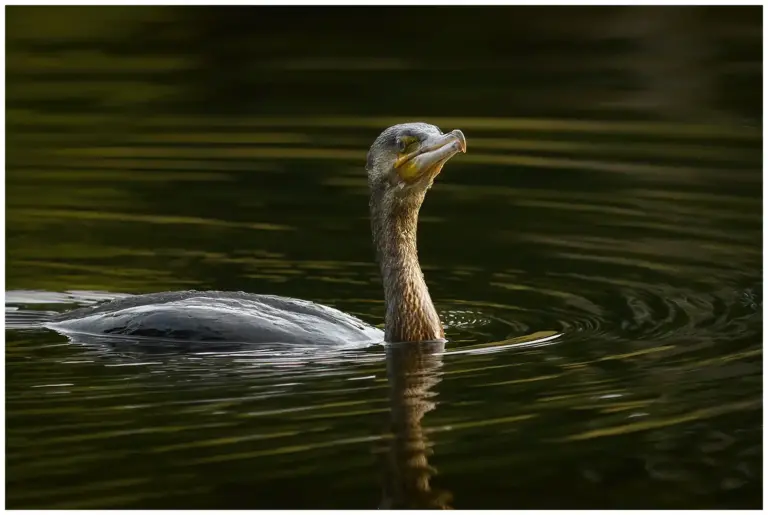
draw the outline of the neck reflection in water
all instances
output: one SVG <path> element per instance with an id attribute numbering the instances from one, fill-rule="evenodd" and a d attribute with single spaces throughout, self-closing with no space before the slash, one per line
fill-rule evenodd
<path id="1" fill-rule="evenodd" d="M 387 368 L 390 397 L 390 436 L 384 440 L 384 447 L 377 449 L 383 473 L 383 498 L 379 508 L 386 509 L 450 509 L 451 493 L 430 487 L 430 480 L 437 471 L 428 464 L 428 457 L 431 453 L 430 444 L 426 438 L 422 426 L 422 417 L 437 406 L 435 386 L 441 381 L 444 341 L 391 344 L 387 346 Z"/>

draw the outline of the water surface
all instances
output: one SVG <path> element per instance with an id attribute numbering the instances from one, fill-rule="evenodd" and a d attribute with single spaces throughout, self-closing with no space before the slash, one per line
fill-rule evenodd
<path id="1" fill-rule="evenodd" d="M 417 57 L 396 45 L 387 52 L 358 50 L 330 37 L 307 58 L 305 40 L 285 23 L 256 36 L 231 18 L 148 9 L 93 15 L 92 23 L 126 31 L 53 33 L 48 14 L 10 13 L 6 259 L 6 491 L 8 508 L 368 508 L 395 506 L 475 508 L 754 508 L 762 505 L 762 200 L 759 53 L 749 21 L 729 10 L 719 25 L 708 10 L 694 18 L 648 17 L 651 40 L 621 24 L 634 17 L 615 11 L 599 11 L 618 33 L 594 40 L 590 13 L 568 30 L 530 13 L 531 33 L 518 13 L 518 46 L 489 55 L 482 36 L 469 32 L 462 51 L 443 61 L 436 41 Z M 430 291 L 447 328 L 448 344 L 338 351 L 294 349 L 230 353 L 202 350 L 180 353 L 100 342 L 78 344 L 35 326 L 45 315 L 121 295 L 180 289 L 233 290 L 293 296 L 329 304 L 378 325 L 383 323 L 382 293 L 370 243 L 364 163 L 367 147 L 383 127 L 415 118 L 466 134 L 469 152 L 450 161 L 430 192 L 420 214 L 419 251 Z M 707 63 L 648 44 L 675 31 L 718 50 L 716 66 L 680 70 L 673 62 Z M 672 68 L 684 84 L 711 84 L 707 94 L 694 95 L 664 81 Z M 226 73 L 219 57 L 239 54 L 242 74 Z M 641 51 L 658 67 L 631 69 L 632 57 Z M 206 54 L 191 44 L 225 36 Z M 487 21 L 488 34 L 502 34 L 503 23 Z"/>

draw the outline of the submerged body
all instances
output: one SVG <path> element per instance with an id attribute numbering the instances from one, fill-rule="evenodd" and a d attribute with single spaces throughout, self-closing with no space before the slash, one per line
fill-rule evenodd
<path id="1" fill-rule="evenodd" d="M 78 309 L 59 316 L 45 326 L 66 334 L 137 337 L 204 342 L 272 343 L 318 345 L 365 345 L 384 341 L 395 342 L 441 340 L 444 336 L 443 327 L 430 297 L 418 260 L 416 241 L 418 214 L 426 193 L 446 162 L 457 153 L 467 151 L 464 136 L 458 129 L 445 135 L 435 126 L 423 123 L 411 123 L 389 127 L 375 140 L 369 152 L 366 167 L 371 194 L 370 201 L 371 228 L 382 279 L 386 308 L 384 332 L 336 309 L 306 301 L 276 296 L 226 292 L 168 292 L 133 296 L 112 301 L 99 306 Z"/>
<path id="2" fill-rule="evenodd" d="M 147 294 L 121 298 L 98 306 L 82 308 L 65 313 L 46 323 L 47 327 L 66 334 L 144 337 L 159 339 L 174 339 L 198 342 L 243 343 L 277 343 L 303 345 L 366 345 L 383 341 L 383 332 L 350 315 L 329 307 L 303 300 L 267 295 L 259 295 L 240 292 L 184 291 Z"/>

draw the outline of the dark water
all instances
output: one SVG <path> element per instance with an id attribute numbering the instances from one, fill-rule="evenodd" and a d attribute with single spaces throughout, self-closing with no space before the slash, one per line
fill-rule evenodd
<path id="1" fill-rule="evenodd" d="M 756 9 L 440 10 L 445 31 L 467 23 L 462 42 L 418 31 L 436 11 L 410 10 L 410 28 L 384 48 L 380 44 L 403 11 L 355 11 L 358 22 L 344 21 L 330 11 L 125 8 L 79 10 L 9 9 L 6 205 L 6 491 L 8 508 L 374 508 L 380 506 L 493 508 L 756 508 L 762 506 L 762 164 L 760 14 Z M 383 127 L 414 118 L 465 131 L 469 151 L 448 163 L 421 211 L 419 250 L 426 278 L 451 339 L 444 349 L 423 345 L 345 351 L 151 353 L 126 346 L 78 345 L 35 326 L 35 312 L 60 311 L 123 294 L 196 288 L 271 293 L 325 302 L 377 325 L 383 322 L 382 295 L 369 239 L 364 161 L 368 145 Z"/>

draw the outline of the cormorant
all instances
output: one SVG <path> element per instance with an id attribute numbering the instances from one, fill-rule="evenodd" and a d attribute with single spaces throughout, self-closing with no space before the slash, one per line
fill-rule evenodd
<path id="1" fill-rule="evenodd" d="M 203 342 L 267 343 L 353 345 L 386 342 L 434 341 L 444 339 L 443 328 L 428 291 L 418 260 L 416 240 L 418 214 L 426 193 L 446 162 L 458 152 L 466 152 L 466 140 L 460 129 L 444 134 L 438 127 L 425 123 L 407 123 L 389 127 L 378 136 L 368 152 L 366 168 L 370 190 L 370 212 L 373 240 L 382 278 L 386 311 L 384 332 L 334 308 L 299 299 L 239 292 L 214 292 L 192 291 L 155 293 L 124 297 L 98 306 L 81 308 L 60 315 L 44 325 L 61 333 L 101 336 L 145 337 Z"/>

